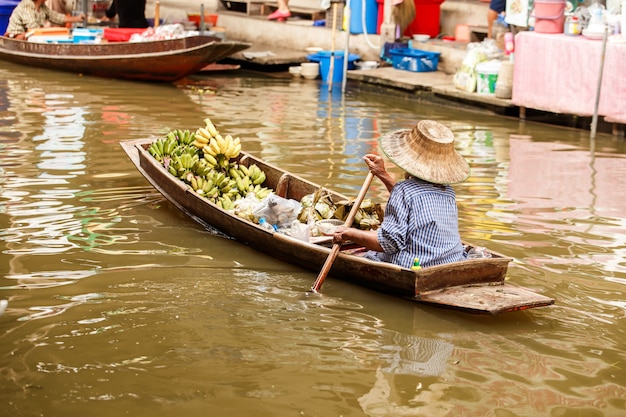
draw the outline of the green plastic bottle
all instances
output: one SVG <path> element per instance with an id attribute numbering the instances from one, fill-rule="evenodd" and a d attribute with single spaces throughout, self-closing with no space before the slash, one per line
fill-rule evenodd
<path id="1" fill-rule="evenodd" d="M 419 259 L 416 257 L 414 260 L 414 261 L 413 265 L 411 269 L 414 270 L 418 270 L 422 268 L 420 264 Z"/>

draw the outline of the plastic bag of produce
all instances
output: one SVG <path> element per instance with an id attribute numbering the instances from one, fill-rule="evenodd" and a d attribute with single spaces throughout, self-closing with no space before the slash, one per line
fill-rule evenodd
<path id="1" fill-rule="evenodd" d="M 302 207 L 300 202 L 296 200 L 283 198 L 272 193 L 267 197 L 257 204 L 253 211 L 254 216 L 257 220 L 263 217 L 271 224 L 279 227 L 287 227 L 291 225 L 293 221 L 297 219 Z"/>

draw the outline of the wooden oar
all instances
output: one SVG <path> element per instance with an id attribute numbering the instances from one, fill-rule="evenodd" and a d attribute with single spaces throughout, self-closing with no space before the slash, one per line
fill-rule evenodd
<path id="1" fill-rule="evenodd" d="M 338 254 L 341 244 L 339 243 L 334 243 L 332 249 L 315 282 L 311 289 L 312 292 L 317 292 L 321 287 L 327 275 L 330 270 L 335 259 Z M 373 179 L 373 175 L 371 171 L 368 174 L 351 210 L 344 223 L 344 227 L 350 227 L 357 213 Z"/>

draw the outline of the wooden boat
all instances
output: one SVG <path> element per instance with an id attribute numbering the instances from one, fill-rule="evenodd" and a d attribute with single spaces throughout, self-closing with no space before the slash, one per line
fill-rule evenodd
<path id="1" fill-rule="evenodd" d="M 205 36 L 192 36 L 178 39 L 138 42 L 113 42 L 94 44 L 68 43 L 53 43 L 33 42 L 0 37 L 0 59 L 29 66 L 111 78 L 146 81 L 169 82 L 176 81 L 237 52 L 247 49 L 250 44 L 231 41 L 224 41 L 217 37 Z"/>
<path id="2" fill-rule="evenodd" d="M 551 305 L 554 300 L 525 288 L 505 283 L 505 277 L 511 258 L 490 251 L 491 258 L 480 258 L 426 268 L 416 271 L 388 263 L 372 261 L 356 255 L 353 246 L 347 245 L 338 254 L 330 270 L 329 278 L 341 279 L 379 291 L 413 301 L 480 314 L 495 314 Z M 255 249 L 279 259 L 316 272 L 320 271 L 331 251 L 331 237 L 313 238 L 308 242 L 277 232 L 269 232 L 257 224 L 222 209 L 196 193 L 185 183 L 171 174 L 146 150 L 153 139 L 141 139 L 122 142 L 122 147 L 136 167 L 153 186 L 177 207 L 201 224 L 207 224 L 227 235 Z M 278 196 L 301 201 L 302 197 L 315 192 L 320 186 L 301 177 L 282 170 L 248 154 L 242 153 L 239 157 L 239 164 L 259 166 L 266 174 L 264 186 L 273 189 Z M 331 192 L 333 201 L 346 201 L 348 197 Z"/>

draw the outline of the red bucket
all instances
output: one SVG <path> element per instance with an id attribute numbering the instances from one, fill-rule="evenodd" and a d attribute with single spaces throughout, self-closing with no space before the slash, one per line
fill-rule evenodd
<path id="1" fill-rule="evenodd" d="M 540 33 L 563 33 L 564 29 L 566 2 L 565 0 L 535 0 L 533 16 L 535 17 L 535 22 L 534 31 Z"/>

